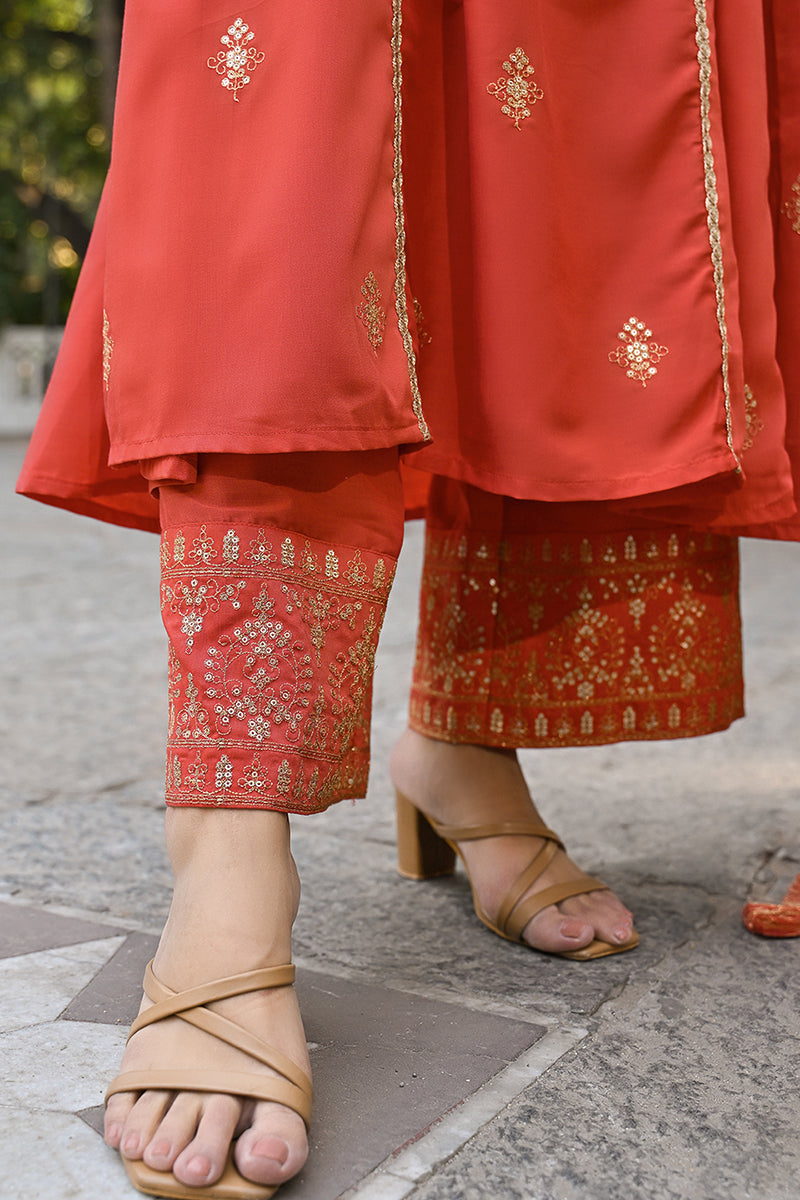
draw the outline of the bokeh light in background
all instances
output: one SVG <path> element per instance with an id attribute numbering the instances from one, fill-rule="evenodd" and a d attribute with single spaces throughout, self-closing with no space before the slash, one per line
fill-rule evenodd
<path id="1" fill-rule="evenodd" d="M 123 0 L 0 0 L 0 324 L 56 325 L 64 322 L 94 219 L 108 163 Z"/>

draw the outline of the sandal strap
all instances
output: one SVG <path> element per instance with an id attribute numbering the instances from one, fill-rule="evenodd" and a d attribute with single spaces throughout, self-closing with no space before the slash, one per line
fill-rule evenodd
<path id="1" fill-rule="evenodd" d="M 275 1077 L 262 1077 L 240 1072 L 213 1071 L 180 1069 L 155 1069 L 121 1073 L 113 1082 L 106 1093 L 106 1102 L 111 1095 L 123 1092 L 139 1092 L 154 1090 L 174 1092 L 183 1091 L 225 1094 L 278 1103 L 296 1111 L 308 1126 L 310 1121 L 312 1094 L 310 1081 L 304 1077 L 306 1087 L 300 1088 L 287 1080 Z"/>
<path id="2" fill-rule="evenodd" d="M 561 849 L 565 848 L 557 834 L 542 823 L 531 820 L 517 820 L 461 826 L 442 825 L 430 818 L 426 817 L 434 832 L 440 837 L 452 842 L 463 841 L 510 835 L 522 835 L 540 837 L 555 843 Z"/>
<path id="3" fill-rule="evenodd" d="M 276 1071 L 302 1090 L 307 1086 L 307 1078 L 300 1068 L 280 1050 L 226 1017 L 204 1008 L 181 1014 L 182 1019 L 218 1039 Z"/>
<path id="4" fill-rule="evenodd" d="M 258 990 L 290 985 L 295 979 L 295 967 L 290 964 L 256 970 L 217 980 L 175 993 L 155 977 L 151 961 L 145 970 L 144 991 L 153 1004 L 133 1022 L 128 1038 L 143 1028 L 170 1017 L 176 1017 L 240 1051 L 278 1073 L 281 1079 L 234 1072 L 167 1069 L 123 1073 L 115 1079 L 107 1095 L 123 1091 L 140 1091 L 154 1089 L 174 1091 L 187 1090 L 224 1093 L 274 1101 L 286 1105 L 299 1113 L 308 1125 L 312 1098 L 312 1085 L 305 1072 L 278 1049 L 230 1019 L 207 1008 L 208 1003 Z"/>
<path id="5" fill-rule="evenodd" d="M 293 984 L 295 977 L 294 964 L 287 964 L 244 973 L 214 981 L 175 993 L 159 981 L 153 972 L 152 961 L 146 967 L 144 979 L 144 991 L 148 998 L 154 1002 L 150 1008 L 136 1018 L 131 1027 L 129 1037 L 147 1025 L 192 1008 L 200 1007 L 212 1002 L 253 991 Z"/>
<path id="6" fill-rule="evenodd" d="M 508 891 L 498 911 L 497 918 L 497 923 L 500 928 L 505 931 L 508 920 L 525 894 L 548 867 L 559 850 L 557 842 L 547 840 L 537 853 L 529 865 L 518 877 Z"/>
<path id="7" fill-rule="evenodd" d="M 523 931 L 530 920 L 545 908 L 558 903 L 567 898 L 600 890 L 608 890 L 608 886 L 601 881 L 589 876 L 585 876 L 581 879 L 553 885 L 520 901 L 505 923 L 501 927 L 506 935 L 513 940 L 521 941 Z"/>

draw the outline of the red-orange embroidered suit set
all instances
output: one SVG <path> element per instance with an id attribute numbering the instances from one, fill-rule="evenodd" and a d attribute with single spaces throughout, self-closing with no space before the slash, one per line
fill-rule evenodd
<path id="1" fill-rule="evenodd" d="M 372 661 L 407 512 L 428 522 L 411 724 L 432 737 L 490 745 L 542 746 L 684 736 L 723 728 L 742 712 L 736 533 L 797 539 L 800 462 L 800 52 L 796 5 L 776 0 L 623 0 L 610 6 L 547 0 L 272 0 L 230 9 L 218 0 L 130 0 L 127 6 L 111 169 L 59 359 L 19 485 L 25 494 L 109 521 L 162 532 L 162 607 L 170 644 L 169 803 L 316 810 L 365 788 Z"/>

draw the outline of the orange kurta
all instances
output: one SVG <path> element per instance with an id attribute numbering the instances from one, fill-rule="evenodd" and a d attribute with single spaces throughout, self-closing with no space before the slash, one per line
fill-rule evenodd
<path id="1" fill-rule="evenodd" d="M 30 495 L 128 524 L 157 527 L 138 461 L 206 451 L 355 450 L 434 441 L 409 456 L 413 465 L 513 496 L 559 502 L 580 500 L 721 530 L 757 526 L 771 535 L 797 536 L 789 449 L 796 450 L 798 392 L 796 291 L 800 269 L 800 44 L 782 6 L 739 0 L 629 0 L 604 7 L 517 0 L 357 0 L 323 10 L 307 1 L 252 4 L 242 16 L 218 3 L 169 5 L 133 0 L 127 7 L 114 150 L 104 206 L 58 364 L 19 487 Z M 418 358 L 425 412 L 416 391 Z"/>
<path id="2" fill-rule="evenodd" d="M 558 502 L 600 500 L 638 515 L 727 529 L 788 518 L 794 513 L 782 367 L 790 384 L 790 442 L 797 455 L 799 250 L 798 213 L 800 44 L 782 6 L 752 4 L 749 0 L 585 5 L 469 0 L 462 4 L 417 7 L 409 18 L 407 142 L 409 274 L 424 322 L 418 370 L 434 441 L 415 456 L 413 464 L 509 496 Z M 775 245 L 781 272 L 776 293 Z M 798 536 L 795 522 L 783 534 Z"/>

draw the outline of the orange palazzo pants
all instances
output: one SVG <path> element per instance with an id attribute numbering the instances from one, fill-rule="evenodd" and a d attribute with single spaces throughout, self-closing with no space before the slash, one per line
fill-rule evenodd
<path id="1" fill-rule="evenodd" d="M 337 800 L 365 795 L 369 762 L 369 721 L 375 652 L 402 538 L 403 502 L 396 450 L 266 455 L 214 454 L 150 461 L 141 466 L 158 500 L 161 519 L 162 613 L 169 640 L 169 721 L 166 798 L 171 805 L 261 808 L 300 813 L 321 811 Z M 411 717 L 412 727 L 434 738 L 496 746 L 550 746 L 697 735 L 724 728 L 742 713 L 737 541 L 728 537 L 614 522 L 594 533 L 585 507 L 513 501 L 443 477 L 431 489 Z"/>

